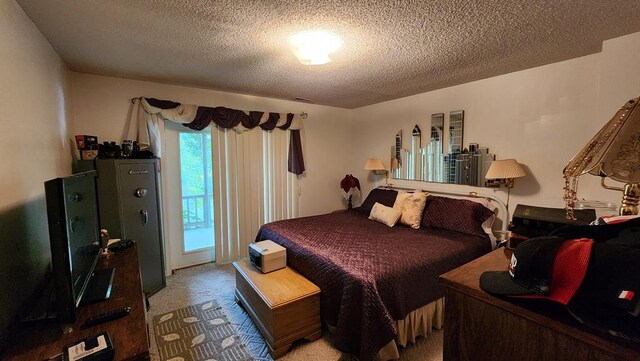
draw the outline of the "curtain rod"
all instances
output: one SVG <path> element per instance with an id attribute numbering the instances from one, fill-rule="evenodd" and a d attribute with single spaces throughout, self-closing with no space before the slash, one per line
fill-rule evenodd
<path id="1" fill-rule="evenodd" d="M 306 112 L 303 112 L 298 114 L 302 119 L 307 119 L 308 115 Z M 134 103 L 134 101 L 137 100 L 141 99 L 143 97 L 133 97 L 135 98 L 131 98 L 130 101 L 133 105 Z"/>

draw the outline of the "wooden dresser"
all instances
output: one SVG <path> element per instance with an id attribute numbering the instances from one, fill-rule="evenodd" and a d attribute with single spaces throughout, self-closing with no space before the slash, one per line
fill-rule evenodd
<path id="1" fill-rule="evenodd" d="M 483 291 L 479 286 L 480 275 L 485 271 L 507 271 L 512 252 L 503 249 L 499 249 L 445 274 L 440 277 L 446 287 L 445 294 L 444 361 L 473 360 L 511 361 L 568 360 L 640 360 L 640 345 L 629 342 L 604 334 L 593 332 L 571 317 L 562 306 L 546 300 L 506 300 L 495 297 Z"/>
<path id="2" fill-rule="evenodd" d="M 264 274 L 256 269 L 246 260 L 232 263 L 236 270 L 236 297 L 243 305 L 264 337 L 268 345 L 271 356 L 275 359 L 285 354 L 291 347 L 293 342 L 299 339 L 316 340 L 321 337 L 320 308 L 320 288 L 289 267 Z"/>
<path id="3" fill-rule="evenodd" d="M 149 344 L 146 319 L 146 307 L 143 293 L 136 245 L 129 248 L 99 259 L 95 269 L 110 268 L 115 268 L 115 273 L 111 297 L 106 301 L 80 307 L 77 311 L 77 321 L 63 332 L 56 322 L 44 323 L 35 323 L 21 330 L 1 360 L 20 360 L 29 361 L 48 360 L 61 353 L 65 345 L 97 334 L 104 331 L 108 332 L 112 341 L 115 353 L 114 360 L 144 360 L 149 358 Z M 88 317 L 128 306 L 131 306 L 130 314 L 122 318 L 84 329 L 80 327 Z"/>

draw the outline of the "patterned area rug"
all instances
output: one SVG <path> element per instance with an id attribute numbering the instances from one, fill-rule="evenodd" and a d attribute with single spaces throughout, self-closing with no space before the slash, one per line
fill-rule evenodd
<path id="1" fill-rule="evenodd" d="M 159 315 L 164 315 L 175 309 L 191 304 L 201 303 L 214 299 L 222 306 L 225 314 L 242 341 L 255 361 L 274 361 L 269 355 L 267 346 L 262 336 L 245 310 L 236 303 L 234 298 L 235 282 L 235 270 L 231 264 L 219 265 L 210 263 L 202 265 L 178 270 L 171 276 L 167 278 L 167 287 L 150 297 L 151 307 L 148 314 L 152 319 Z M 324 332 L 322 339 L 313 342 L 303 341 L 295 343 L 292 350 L 277 361 L 352 361 L 356 359 L 342 353 L 334 348 L 332 335 L 328 332 Z M 430 336 L 426 338 L 420 338 L 415 345 L 411 345 L 400 349 L 400 361 L 442 361 L 443 344 L 443 330 L 437 330 Z M 150 351 L 151 361 L 161 361 L 160 352 L 157 346 L 154 327 L 150 327 L 151 346 Z"/>
<path id="2" fill-rule="evenodd" d="M 238 361 L 253 360 L 248 351 L 246 345 L 242 343 L 221 307 L 215 299 L 208 302 L 189 306 L 158 315 L 153 318 L 153 325 L 160 358 L 164 361 Z"/>

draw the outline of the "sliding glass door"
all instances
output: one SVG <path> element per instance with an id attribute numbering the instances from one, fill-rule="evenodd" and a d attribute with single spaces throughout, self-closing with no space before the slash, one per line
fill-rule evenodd
<path id="1" fill-rule="evenodd" d="M 167 199 L 165 205 L 167 218 L 165 222 L 168 234 L 167 241 L 168 257 L 171 269 L 177 269 L 215 260 L 215 235 L 214 228 L 215 220 L 213 191 L 214 187 L 212 173 L 213 168 L 211 142 L 211 132 L 207 129 L 199 132 L 191 131 L 181 125 L 165 122 L 166 151 L 163 155 L 166 159 L 166 167 L 163 171 L 166 184 L 165 192 Z"/>

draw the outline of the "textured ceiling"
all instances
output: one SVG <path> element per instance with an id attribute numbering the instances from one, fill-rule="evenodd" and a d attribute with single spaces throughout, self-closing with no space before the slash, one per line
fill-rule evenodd
<path id="1" fill-rule="evenodd" d="M 549 0 L 517 1 L 495 0 L 474 1 L 454 0 L 419 1 L 381 0 L 349 1 L 306 1 L 192 0 L 182 1 L 160 0 L 17 0 L 67 64 L 74 71 L 194 86 L 284 99 L 305 98 L 319 104 L 353 108 L 598 52 L 604 40 L 640 30 L 640 7 L 637 0 Z M 337 33 L 344 41 L 343 47 L 332 56 L 333 62 L 317 66 L 304 66 L 298 62 L 288 45 L 288 37 L 297 32 L 311 29 L 325 29 Z"/>

